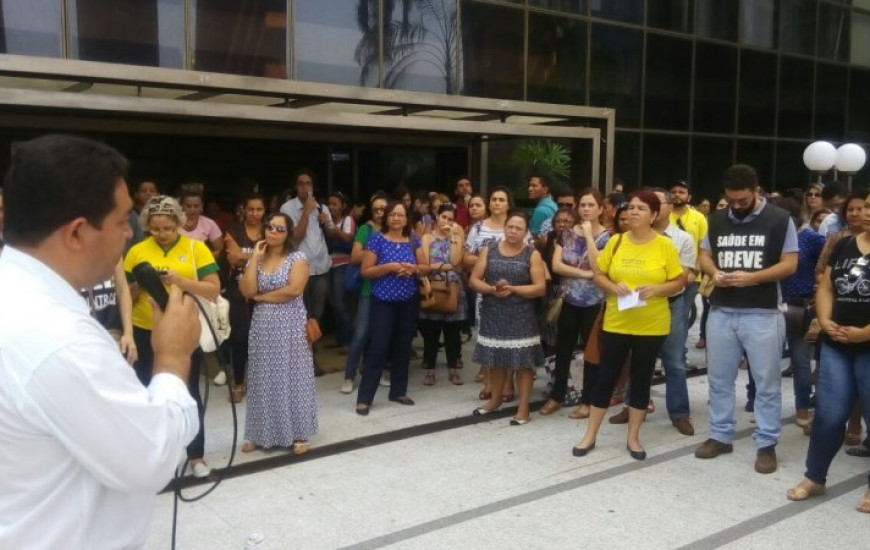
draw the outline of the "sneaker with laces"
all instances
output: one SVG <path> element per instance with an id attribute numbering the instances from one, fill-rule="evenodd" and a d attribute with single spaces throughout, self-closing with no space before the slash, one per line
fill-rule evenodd
<path id="1" fill-rule="evenodd" d="M 777 469 L 777 459 L 775 450 L 776 444 L 758 449 L 755 464 L 755 471 L 762 474 L 767 474 L 774 473 Z"/>
<path id="2" fill-rule="evenodd" d="M 721 454 L 731 453 L 733 450 L 733 445 L 729 443 L 723 443 L 713 439 L 709 439 L 696 449 L 695 454 L 696 457 L 702 459 L 709 459 L 718 457 Z"/>
<path id="3" fill-rule="evenodd" d="M 343 394 L 349 394 L 353 391 L 354 381 L 350 379 L 345 379 L 343 382 L 339 391 Z"/>

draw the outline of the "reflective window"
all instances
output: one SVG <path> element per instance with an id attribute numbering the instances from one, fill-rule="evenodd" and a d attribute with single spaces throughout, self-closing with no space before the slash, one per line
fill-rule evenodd
<path id="1" fill-rule="evenodd" d="M 808 138 L 812 136 L 813 85 L 811 85 L 813 77 L 814 65 L 813 61 L 793 58 L 783 56 L 780 61 L 780 67 L 778 135 L 783 137 L 798 138 Z"/>
<path id="2" fill-rule="evenodd" d="M 733 139 L 703 138 L 694 137 L 692 141 L 692 171 L 690 177 L 693 193 L 693 200 L 697 202 L 706 197 L 715 203 L 722 191 L 722 175 L 728 167 L 732 165 L 733 145 Z"/>
<path id="3" fill-rule="evenodd" d="M 198 70 L 278 78 L 287 78 L 286 61 L 287 57 L 286 32 L 287 23 L 286 4 L 285 0 L 263 0 L 259 2 L 239 2 L 235 0 L 196 0 L 195 17 L 195 56 L 194 67 Z"/>
<path id="4" fill-rule="evenodd" d="M 728 1 L 718 0 L 696 0 L 695 33 L 700 36 L 731 41 L 735 41 L 737 37 L 737 12 L 738 2 L 732 0 Z"/>
<path id="5" fill-rule="evenodd" d="M 592 16 L 634 23 L 642 24 L 644 20 L 644 0 L 590 0 L 590 10 Z"/>
<path id="6" fill-rule="evenodd" d="M 814 138 L 837 141 L 841 140 L 844 136 L 847 87 L 847 72 L 845 67 L 819 63 L 817 67 L 815 109 L 815 121 Z"/>
<path id="7" fill-rule="evenodd" d="M 696 48 L 694 111 L 694 130 L 721 133 L 733 133 L 735 124 L 735 108 L 737 73 L 737 48 L 698 41 Z"/>
<path id="8" fill-rule="evenodd" d="M 641 85 L 643 34 L 641 32 L 607 25 L 593 24 L 591 42 L 590 93 L 590 104 L 599 107 L 610 107 L 616 109 L 616 127 L 638 127 L 640 122 L 639 102 Z"/>
<path id="9" fill-rule="evenodd" d="M 587 0 L 529 0 L 529 6 L 537 6 L 565 12 L 585 15 L 587 12 Z"/>
<path id="10" fill-rule="evenodd" d="M 627 189 L 632 189 L 640 186 L 640 143 L 641 137 L 639 133 L 631 132 L 616 132 L 615 136 L 613 177 L 622 179 L 625 184 Z"/>
<path id="11" fill-rule="evenodd" d="M 774 135 L 776 79 L 776 55 L 746 50 L 741 51 L 739 105 L 738 134 Z"/>
<path id="12" fill-rule="evenodd" d="M 758 175 L 760 185 L 769 190 L 773 177 L 774 164 L 773 160 L 774 150 L 774 145 L 773 141 L 767 140 L 745 140 L 738 140 L 736 152 L 735 163 L 747 164 L 753 167 Z"/>
<path id="13" fill-rule="evenodd" d="M 61 55 L 61 28 L 60 3 L 56 0 L 31 0 L 27 1 L 13 0 L 0 0 L 0 53 L 57 57 Z"/>
<path id="14" fill-rule="evenodd" d="M 861 14 L 853 11 L 852 18 L 850 61 L 852 63 L 866 66 L 870 66 L 870 15 Z"/>
<path id="15" fill-rule="evenodd" d="M 523 99 L 523 79 L 524 49 L 523 42 L 524 14 L 521 10 L 510 8 L 464 1 L 461 8 L 462 40 L 462 53 L 460 70 L 462 93 L 466 95 L 512 99 Z"/>
<path id="16" fill-rule="evenodd" d="M 69 31 L 70 57 L 78 59 L 139 65 L 179 68 L 184 67 L 184 0 L 131 0 L 122 4 L 109 0 L 68 0 L 67 6 Z"/>
<path id="17" fill-rule="evenodd" d="M 807 55 L 815 55 L 816 17 L 816 2 L 812 0 L 780 0 L 780 14 L 779 37 L 780 46 L 784 51 Z"/>
<path id="18" fill-rule="evenodd" d="M 848 60 L 848 47 L 850 42 L 849 33 L 849 15 L 847 10 L 830 4 L 820 3 L 818 14 L 818 57 L 823 58 L 844 61 Z"/>
<path id="19" fill-rule="evenodd" d="M 295 66 L 295 77 L 302 80 L 364 86 L 377 86 L 379 81 L 378 34 L 378 0 L 295 0 L 293 39 Z M 393 48 L 385 42 L 385 53 Z M 396 39 L 400 43 L 405 39 Z"/>
<path id="20" fill-rule="evenodd" d="M 740 5 L 739 32 L 740 42 L 761 47 L 774 48 L 775 10 L 775 0 L 741 0 Z"/>
<path id="21" fill-rule="evenodd" d="M 850 77 L 849 116 L 847 141 L 854 141 L 866 143 L 870 143 L 870 95 L 868 91 L 870 87 L 870 70 L 852 69 Z"/>
<path id="22" fill-rule="evenodd" d="M 643 154 L 642 185 L 649 186 L 667 186 L 668 182 L 685 177 L 688 171 L 688 138 L 681 136 L 662 135 L 647 133 L 643 139 Z"/>
<path id="23" fill-rule="evenodd" d="M 775 181 L 768 187 L 782 191 L 792 187 L 804 187 L 808 182 L 809 174 L 803 163 L 803 151 L 809 143 L 803 143 L 783 142 L 781 141 L 776 143 L 776 172 Z"/>
<path id="24" fill-rule="evenodd" d="M 647 40 L 645 110 L 644 121 L 645 127 L 680 130 L 687 130 L 689 125 L 689 106 L 691 79 L 692 43 L 688 40 L 649 34 Z"/>
<path id="25" fill-rule="evenodd" d="M 680 32 L 690 32 L 692 19 L 692 0 L 648 0 L 647 7 L 647 24 L 650 26 Z"/>
<path id="26" fill-rule="evenodd" d="M 411 2 L 405 12 L 403 2 L 393 2 L 393 10 L 388 24 L 389 28 L 385 35 L 385 71 L 383 87 L 390 88 L 439 93 L 455 94 L 459 91 L 456 79 L 457 32 L 456 25 L 456 2 L 449 0 L 435 0 L 426 2 Z"/>
<path id="27" fill-rule="evenodd" d="M 533 13 L 529 13 L 529 34 L 536 39 L 529 41 L 527 75 L 527 100 L 555 103 L 585 104 L 587 22 L 579 20 Z"/>

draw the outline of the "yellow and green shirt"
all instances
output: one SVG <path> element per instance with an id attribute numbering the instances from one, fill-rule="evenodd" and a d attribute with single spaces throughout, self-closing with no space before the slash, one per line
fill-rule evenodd
<path id="1" fill-rule="evenodd" d="M 164 249 L 152 236 L 133 246 L 126 255 L 124 265 L 128 280 L 136 282 L 131 272 L 135 266 L 142 262 L 148 262 L 158 271 L 172 270 L 181 276 L 193 280 L 197 280 L 220 270 L 209 248 L 202 242 L 180 235 L 170 247 Z M 132 319 L 134 327 L 151 330 L 153 326 L 152 308 L 148 299 L 149 295 L 143 290 L 139 294 L 133 306 Z"/>

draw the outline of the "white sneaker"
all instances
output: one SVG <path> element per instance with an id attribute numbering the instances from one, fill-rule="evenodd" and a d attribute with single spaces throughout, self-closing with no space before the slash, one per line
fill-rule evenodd
<path id="1" fill-rule="evenodd" d="M 225 373 L 222 369 L 215 377 L 213 381 L 216 386 L 222 386 L 226 384 L 227 382 L 227 378 Z"/>
<path id="2" fill-rule="evenodd" d="M 346 378 L 343 382 L 339 391 L 343 394 L 348 394 L 352 393 L 354 385 L 354 381 Z"/>
<path id="3" fill-rule="evenodd" d="M 380 380 L 379 385 L 383 387 L 390 387 L 391 384 L 390 381 L 389 375 L 386 373 L 382 373 L 381 379 Z"/>
<path id="4" fill-rule="evenodd" d="M 205 478 L 209 477 L 211 473 L 211 470 L 204 462 L 200 461 L 193 464 L 192 467 L 193 476 L 197 478 Z"/>

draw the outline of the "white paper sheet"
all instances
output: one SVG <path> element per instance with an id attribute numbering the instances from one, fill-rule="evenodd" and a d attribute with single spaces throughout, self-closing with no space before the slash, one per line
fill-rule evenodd
<path id="1" fill-rule="evenodd" d="M 618 296 L 618 311 L 622 311 L 628 309 L 645 306 L 646 302 L 642 299 L 641 299 L 638 291 L 634 291 L 624 296 Z"/>

